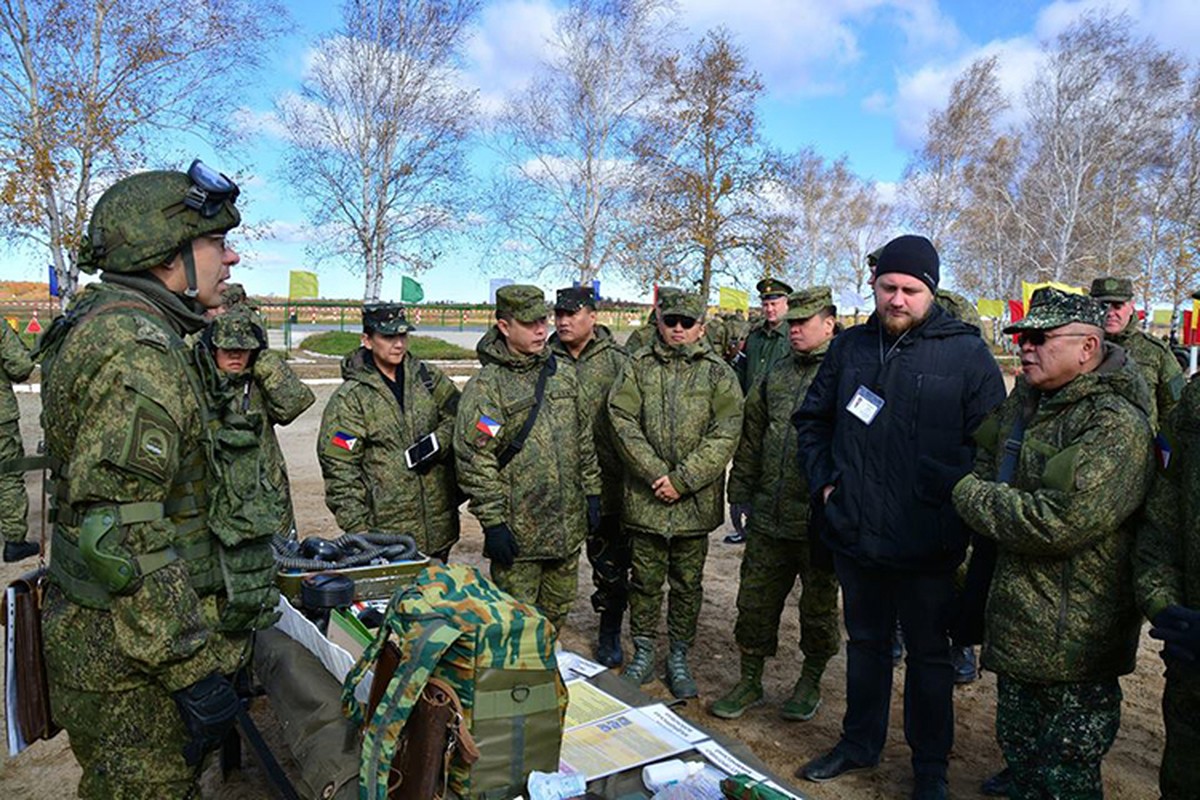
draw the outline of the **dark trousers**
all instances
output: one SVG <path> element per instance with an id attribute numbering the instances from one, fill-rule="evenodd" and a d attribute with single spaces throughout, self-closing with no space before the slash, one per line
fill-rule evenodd
<path id="1" fill-rule="evenodd" d="M 593 569 L 593 580 L 595 587 L 591 600 L 594 610 L 599 613 L 610 611 L 616 614 L 622 614 L 627 604 L 628 582 L 631 558 L 629 540 L 621 526 L 620 515 L 615 514 L 602 516 L 598 530 L 589 534 L 586 540 L 587 557 Z"/>
<path id="2" fill-rule="evenodd" d="M 873 764 L 879 760 L 886 739 L 893 674 L 891 643 L 897 619 L 903 632 L 906 651 L 904 726 L 915 775 L 945 776 L 954 732 L 953 701 L 953 672 L 947 628 L 954 595 L 954 571 L 924 573 L 865 567 L 842 555 L 835 555 L 835 569 L 842 587 L 845 624 L 849 639 L 847 650 L 847 704 L 839 750 L 860 763 Z"/>

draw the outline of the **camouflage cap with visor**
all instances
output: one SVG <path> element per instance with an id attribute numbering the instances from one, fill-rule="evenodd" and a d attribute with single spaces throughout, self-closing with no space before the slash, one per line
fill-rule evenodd
<path id="1" fill-rule="evenodd" d="M 833 306 L 831 288 L 825 285 L 806 288 L 792 293 L 788 297 L 788 308 L 784 318 L 789 321 L 803 321 L 813 316 L 826 308 Z"/>
<path id="2" fill-rule="evenodd" d="M 1091 297 L 1086 295 L 1069 293 L 1049 287 L 1044 287 L 1034 292 L 1031 298 L 1029 311 L 1024 318 L 1004 328 L 1004 334 L 1013 334 L 1025 331 L 1048 330 L 1076 322 L 1100 328 L 1104 327 L 1106 315 L 1104 307 Z"/>
<path id="3" fill-rule="evenodd" d="M 522 323 L 530 323 L 545 319 L 548 315 L 545 297 L 542 289 L 532 285 L 512 284 L 496 289 L 496 318 L 510 317 Z"/>
<path id="4" fill-rule="evenodd" d="M 677 290 L 666 294 L 660 289 L 658 312 L 660 319 L 670 316 L 679 316 L 697 320 L 703 320 L 706 309 L 706 304 L 699 294 Z"/>
<path id="5" fill-rule="evenodd" d="M 266 338 L 253 313 L 247 308 L 239 306 L 215 318 L 210 324 L 212 328 L 211 340 L 215 347 L 227 350 L 258 350 L 266 347 Z"/>
<path id="6" fill-rule="evenodd" d="M 554 310 L 573 314 L 585 305 L 595 311 L 596 301 L 592 286 L 574 286 L 557 290 Z"/>
<path id="7" fill-rule="evenodd" d="M 1101 303 L 1112 302 L 1129 302 L 1133 297 L 1133 287 L 1131 279 L 1110 277 L 1101 277 L 1094 280 L 1091 286 L 1090 295 L 1093 299 Z"/>
<path id="8" fill-rule="evenodd" d="M 404 307 L 399 303 L 382 302 L 365 304 L 362 311 L 363 328 L 368 333 L 376 333 L 387 336 L 407 334 L 416 328 L 406 318 Z"/>

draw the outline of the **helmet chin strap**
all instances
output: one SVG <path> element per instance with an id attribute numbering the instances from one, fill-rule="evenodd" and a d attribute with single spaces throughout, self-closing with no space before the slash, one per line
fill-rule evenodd
<path id="1" fill-rule="evenodd" d="M 188 297 L 192 299 L 196 298 L 198 294 L 198 289 L 196 268 L 193 249 L 193 242 L 189 241 L 187 245 L 181 249 L 181 253 L 187 284 L 187 288 L 184 293 Z"/>

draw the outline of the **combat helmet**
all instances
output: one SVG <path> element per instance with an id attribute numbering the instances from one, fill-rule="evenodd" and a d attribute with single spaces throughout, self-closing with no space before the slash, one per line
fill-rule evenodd
<path id="1" fill-rule="evenodd" d="M 175 171 L 147 171 L 123 178 L 103 193 L 93 210 L 79 253 L 78 266 L 84 272 L 136 273 L 167 263 L 179 252 L 183 257 L 190 297 L 196 293 L 195 265 L 190 242 L 198 237 L 227 231 L 239 225 L 241 217 L 235 205 L 239 190 L 233 181 L 196 160 L 186 173 Z"/>

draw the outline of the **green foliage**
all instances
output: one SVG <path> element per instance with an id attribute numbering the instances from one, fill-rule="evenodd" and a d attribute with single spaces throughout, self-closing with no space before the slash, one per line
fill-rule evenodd
<path id="1" fill-rule="evenodd" d="M 475 352 L 433 337 L 410 334 L 408 338 L 409 342 L 409 350 L 415 357 L 424 359 L 472 360 L 476 358 Z M 344 356 L 359 346 L 361 339 L 360 334 L 355 332 L 329 331 L 306 337 L 301 344 L 302 349 L 323 355 Z"/>

